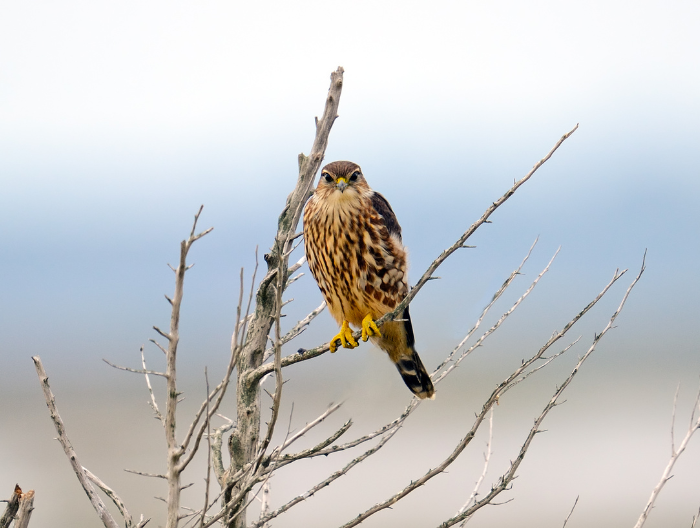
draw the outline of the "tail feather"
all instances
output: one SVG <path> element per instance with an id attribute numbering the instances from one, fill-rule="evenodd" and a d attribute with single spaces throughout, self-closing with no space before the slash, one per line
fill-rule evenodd
<path id="1" fill-rule="evenodd" d="M 417 396 L 421 399 L 435 399 L 435 394 L 434 387 L 430 377 L 423 364 L 417 352 L 411 347 L 405 352 L 408 352 L 397 360 L 396 366 L 403 380 L 409 389 Z"/>

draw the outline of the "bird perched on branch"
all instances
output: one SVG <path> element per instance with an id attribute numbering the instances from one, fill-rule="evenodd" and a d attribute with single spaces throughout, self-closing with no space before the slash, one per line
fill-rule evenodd
<path id="1" fill-rule="evenodd" d="M 408 292 L 407 267 L 407 252 L 401 240 L 401 228 L 391 207 L 384 197 L 369 187 L 359 165 L 348 161 L 337 161 L 328 164 L 322 170 L 319 183 L 304 212 L 304 237 L 306 254 L 311 272 L 315 278 L 332 315 L 341 327 L 340 333 L 331 340 L 330 350 L 335 353 L 339 342 L 345 349 L 358 347 L 349 325 L 361 328 L 363 342 L 369 338 L 390 356 L 409 389 L 420 398 L 434 398 L 434 386 L 414 346 L 414 335 L 408 307 L 397 317 L 398 321 L 386 322 L 380 330 L 374 322 L 386 313 L 393 311 Z"/>

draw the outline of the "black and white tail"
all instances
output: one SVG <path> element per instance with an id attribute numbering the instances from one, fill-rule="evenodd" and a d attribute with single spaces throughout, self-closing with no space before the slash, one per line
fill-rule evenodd
<path id="1" fill-rule="evenodd" d="M 435 394 L 434 387 L 430 377 L 423 364 L 418 354 L 413 347 L 409 347 L 406 351 L 395 364 L 403 380 L 409 389 L 417 396 L 421 399 L 435 399 Z"/>

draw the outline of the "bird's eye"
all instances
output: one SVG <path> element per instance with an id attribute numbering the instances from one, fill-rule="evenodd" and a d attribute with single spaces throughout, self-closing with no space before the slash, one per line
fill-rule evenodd
<path id="1" fill-rule="evenodd" d="M 326 174 L 325 172 L 324 177 L 327 182 L 332 182 L 333 180 L 332 176 L 330 176 L 327 172 Z"/>
<path id="2" fill-rule="evenodd" d="M 349 180 L 350 181 L 356 181 L 358 178 L 360 173 L 358 171 L 354 171 Z"/>

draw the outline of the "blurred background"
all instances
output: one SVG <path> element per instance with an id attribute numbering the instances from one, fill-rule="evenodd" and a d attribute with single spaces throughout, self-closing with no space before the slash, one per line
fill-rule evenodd
<path id="1" fill-rule="evenodd" d="M 262 255 L 271 245 L 278 215 L 296 181 L 298 152 L 309 152 L 333 69 L 345 67 L 345 86 L 325 159 L 358 161 L 372 187 L 387 196 L 402 224 L 414 278 L 578 122 L 581 127 L 537 174 L 468 242 L 478 247 L 453 255 L 411 305 L 418 348 L 428 369 L 434 368 L 464 336 L 490 298 L 540 236 L 529 263 L 481 327 L 487 329 L 521 295 L 559 247 L 563 247 L 548 274 L 507 322 L 438 387 L 437 400 L 422 405 L 387 447 L 331 486 L 275 521 L 274 526 L 339 526 L 425 473 L 451 452 L 494 387 L 596 296 L 618 268 L 631 270 L 568 336 L 580 344 L 503 397 L 494 414 L 493 454 L 483 489 L 487 491 L 514 458 L 536 416 L 613 314 L 647 251 L 647 270 L 617 322 L 566 392 L 566 404 L 551 411 L 509 491 L 474 517 L 469 526 L 561 526 L 578 495 L 579 503 L 567 526 L 633 526 L 668 461 L 673 397 L 680 382 L 675 438 L 684 436 L 700 378 L 698 311 L 700 90 L 698 2 L 404 2 L 61 2 L 3 3 L 0 7 L 0 267 L 0 496 L 8 499 L 15 483 L 36 491 L 33 526 L 100 526 L 57 441 L 30 357 L 42 358 L 68 432 L 82 462 L 120 494 L 136 517 L 143 512 L 155 527 L 164 523 L 166 483 L 125 473 L 124 468 L 157 473 L 166 467 L 161 425 L 153 418 L 143 377 L 110 369 L 101 359 L 138 368 L 143 344 L 151 369 L 163 366 L 151 326 L 168 324 L 173 265 L 199 205 L 204 204 L 200 226 L 216 228 L 192 249 L 181 324 L 180 385 L 186 396 L 178 420 L 184 430 L 204 394 L 204 367 L 213 381 L 222 375 L 228 356 L 241 266 L 249 282 L 258 244 Z M 287 368 L 280 436 L 321 414 L 331 402 L 345 401 L 343 408 L 298 446 L 313 445 L 352 416 L 355 424 L 345 438 L 359 437 L 399 415 L 411 396 L 382 352 L 365 345 Z M 481 432 L 451 469 L 392 508 L 371 517 L 363 527 L 434 526 L 455 513 L 467 500 L 482 469 L 487 432 Z M 692 439 L 646 526 L 689 526 L 700 505 L 700 438 Z M 279 472 L 271 481 L 272 507 L 281 506 L 359 454 L 358 450 Z M 305 265 L 306 276 L 289 288 L 286 326 L 291 326 L 322 301 Z M 326 312 L 285 353 L 326 342 L 338 329 Z M 205 464 L 201 456 L 185 477 L 184 506 L 200 508 Z M 227 398 L 221 413 L 234 417 L 232 398 Z M 164 386 L 154 380 L 161 405 Z"/>

